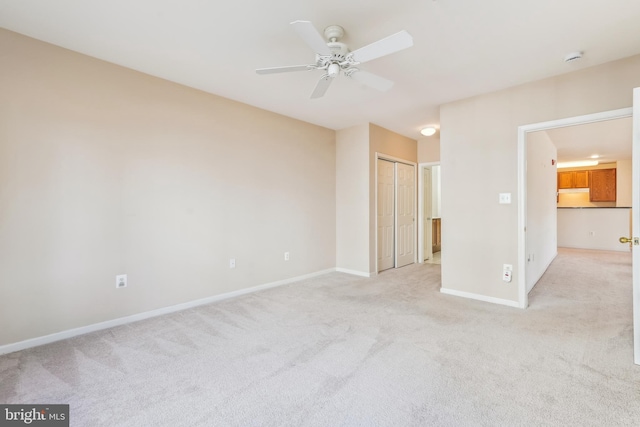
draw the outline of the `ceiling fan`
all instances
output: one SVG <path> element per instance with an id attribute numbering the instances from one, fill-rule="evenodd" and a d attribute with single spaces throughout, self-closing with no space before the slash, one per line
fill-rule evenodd
<path id="1" fill-rule="evenodd" d="M 341 73 L 379 91 L 387 91 L 393 86 L 394 82 L 369 72 L 363 71 L 356 67 L 359 64 L 379 58 L 413 46 L 413 37 L 404 30 L 351 52 L 345 43 L 338 42 L 344 34 L 344 29 L 336 24 L 325 28 L 324 35 L 329 41 L 325 40 L 310 21 L 298 20 L 290 23 L 298 34 L 316 53 L 316 60 L 315 64 L 256 69 L 257 74 L 267 74 L 298 71 L 321 70 L 325 71 L 311 95 L 311 99 L 321 97 L 325 94 L 333 79 Z"/>

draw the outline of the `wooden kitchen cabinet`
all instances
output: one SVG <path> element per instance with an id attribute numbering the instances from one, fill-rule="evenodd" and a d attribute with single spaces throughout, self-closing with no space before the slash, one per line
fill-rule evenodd
<path id="1" fill-rule="evenodd" d="M 616 202 L 616 169 L 598 169 L 598 170 L 589 170 L 590 192 L 590 202 Z"/>
<path id="2" fill-rule="evenodd" d="M 588 188 L 589 186 L 589 171 L 585 170 L 583 171 L 574 171 L 574 188 Z"/>
<path id="3" fill-rule="evenodd" d="M 558 172 L 558 176 L 557 181 L 558 189 L 564 189 L 573 188 L 573 183 L 574 179 L 573 176 L 573 172 Z"/>
<path id="4" fill-rule="evenodd" d="M 441 250 L 441 218 L 433 218 L 432 223 L 432 251 L 433 253 L 437 252 Z"/>
<path id="5" fill-rule="evenodd" d="M 585 170 L 586 171 L 574 171 L 558 172 L 558 189 L 585 188 L 589 188 L 589 171 Z"/>

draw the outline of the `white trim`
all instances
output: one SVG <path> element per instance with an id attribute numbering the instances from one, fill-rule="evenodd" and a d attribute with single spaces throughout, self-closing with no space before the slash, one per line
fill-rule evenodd
<path id="1" fill-rule="evenodd" d="M 376 159 L 380 159 L 394 162 L 401 163 L 413 166 L 417 166 L 417 163 L 412 162 L 405 159 L 403 159 L 388 155 L 383 153 L 377 152 L 374 154 L 376 155 Z"/>
<path id="2" fill-rule="evenodd" d="M 424 208 L 424 168 L 441 165 L 439 161 L 437 162 L 424 162 L 418 164 L 418 229 L 418 248 L 417 252 L 418 258 L 418 263 L 424 263 Z"/>
<path id="3" fill-rule="evenodd" d="M 439 292 L 446 294 L 486 302 L 508 306 L 516 308 L 520 308 L 518 302 L 514 301 L 496 298 L 478 294 L 460 291 L 452 289 L 445 288 L 441 288 Z"/>
<path id="4" fill-rule="evenodd" d="M 334 272 L 336 268 L 331 268 L 312 273 L 243 289 L 175 305 L 102 322 L 63 331 L 10 344 L 0 346 L 0 355 L 11 353 L 29 348 L 43 345 L 81 335 L 139 321 L 216 302 L 284 285 Z"/>
<path id="5" fill-rule="evenodd" d="M 357 276 L 366 277 L 368 278 L 371 277 L 371 273 L 363 272 L 355 270 L 348 269 L 342 268 L 336 268 L 335 271 L 338 272 L 344 273 Z"/>
<path id="6" fill-rule="evenodd" d="M 640 114 L 638 114 L 640 107 L 640 88 L 634 88 L 633 93 L 633 104 L 632 111 L 636 111 L 633 115 L 632 140 L 632 206 L 631 215 L 633 235 L 629 237 L 639 237 L 640 224 L 639 218 L 640 196 Z M 634 362 L 636 365 L 640 365 L 640 273 L 640 248 L 633 244 L 632 249 L 632 296 L 633 328 Z"/>
<path id="7" fill-rule="evenodd" d="M 518 126 L 518 134 L 517 149 L 518 155 L 517 159 L 518 163 L 518 206 L 518 242 L 517 246 L 518 250 L 518 257 L 517 261 L 518 269 L 518 306 L 523 309 L 528 307 L 528 294 L 526 291 L 526 236 L 525 232 L 526 222 L 526 190 L 527 186 L 526 179 L 526 134 L 532 132 L 576 125 L 610 120 L 632 116 L 633 112 L 633 108 L 625 108 L 614 110 L 544 122 Z"/>

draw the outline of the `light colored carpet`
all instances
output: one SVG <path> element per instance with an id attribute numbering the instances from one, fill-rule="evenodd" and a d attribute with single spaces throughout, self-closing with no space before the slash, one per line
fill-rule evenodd
<path id="1" fill-rule="evenodd" d="M 432 425 L 453 426 L 604 426 L 640 424 L 640 368 L 632 363 L 631 261 L 630 254 L 564 249 L 530 295 L 530 309 L 522 310 L 439 294 L 440 266 L 425 264 L 388 271 L 371 280 L 335 273 L 329 275 L 0 357 L 0 403 L 70 403 L 72 426 L 428 426 Z"/>

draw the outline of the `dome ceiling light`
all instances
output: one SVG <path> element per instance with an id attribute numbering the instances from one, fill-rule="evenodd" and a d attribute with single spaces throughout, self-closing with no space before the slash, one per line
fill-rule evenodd
<path id="1" fill-rule="evenodd" d="M 421 130 L 420 133 L 425 136 L 431 136 L 435 134 L 437 130 L 435 127 L 431 126 L 427 127 L 426 127 Z"/>

